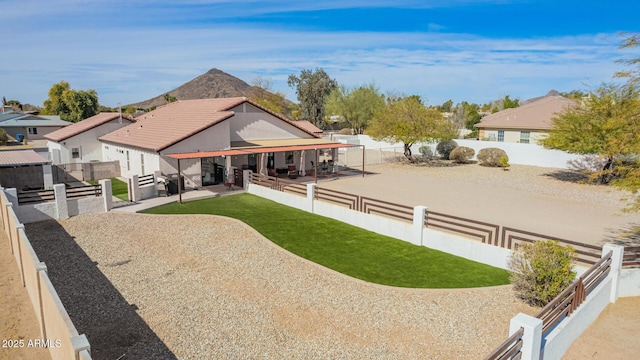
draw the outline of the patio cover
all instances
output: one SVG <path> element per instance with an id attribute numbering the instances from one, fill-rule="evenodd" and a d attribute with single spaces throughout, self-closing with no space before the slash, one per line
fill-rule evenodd
<path id="1" fill-rule="evenodd" d="M 363 146 L 361 145 L 338 143 L 322 143 L 320 144 L 294 145 L 288 146 L 255 147 L 222 150 L 207 152 L 196 152 L 190 153 L 170 154 L 165 156 L 176 159 L 193 159 L 209 157 L 253 154 L 275 152 L 309 150 L 330 149 Z"/>

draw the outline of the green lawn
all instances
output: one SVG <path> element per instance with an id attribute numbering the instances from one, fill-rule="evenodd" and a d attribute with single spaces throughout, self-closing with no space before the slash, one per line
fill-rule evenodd
<path id="1" fill-rule="evenodd" d="M 112 195 L 123 201 L 128 201 L 128 184 L 116 178 L 111 178 L 112 190 Z M 97 184 L 98 182 L 99 181 L 89 180 L 87 182 L 91 184 Z"/>
<path id="2" fill-rule="evenodd" d="M 112 188 L 112 195 L 123 201 L 128 201 L 128 184 L 116 178 L 111 178 Z"/>
<path id="3" fill-rule="evenodd" d="M 275 243 L 293 253 L 344 274 L 373 283 L 402 287 L 419 288 L 464 288 L 500 285 L 509 283 L 509 275 L 507 271 L 399 240 L 368 231 L 328 218 L 312 214 L 276 203 L 250 194 L 240 194 L 187 202 L 181 204 L 175 203 L 146 210 L 145 213 L 158 214 L 209 214 L 222 215 L 238 219 L 246 223 Z"/>

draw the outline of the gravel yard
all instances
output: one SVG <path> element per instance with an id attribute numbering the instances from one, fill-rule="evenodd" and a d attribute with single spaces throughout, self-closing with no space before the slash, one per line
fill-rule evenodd
<path id="1" fill-rule="evenodd" d="M 350 359 L 373 358 L 420 359 L 477 359 L 486 355 L 507 337 L 509 319 L 519 312 L 531 314 L 536 310 L 516 301 L 510 286 L 476 289 L 443 290 L 403 289 L 368 284 L 331 271 L 286 252 L 237 220 L 203 215 L 182 215 L 160 216 L 138 214 L 109 213 L 80 216 L 57 222 L 51 221 L 27 224 L 27 233 L 41 259 L 47 263 L 52 281 L 79 332 L 88 336 L 95 359 L 167 358 L 193 359 L 212 358 L 297 358 L 316 359 L 337 358 Z"/>

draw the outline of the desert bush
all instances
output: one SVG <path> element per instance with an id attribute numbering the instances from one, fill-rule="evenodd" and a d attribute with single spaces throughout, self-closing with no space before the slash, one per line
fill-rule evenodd
<path id="1" fill-rule="evenodd" d="M 506 156 L 508 161 L 507 153 L 503 150 L 498 148 L 484 148 L 479 151 L 477 156 L 478 162 L 479 160 L 480 165 L 484 166 L 497 167 L 501 167 L 500 159 Z"/>
<path id="2" fill-rule="evenodd" d="M 501 157 L 499 161 L 500 166 L 504 169 L 502 170 L 507 170 L 507 166 L 508 168 L 510 165 L 508 161 L 509 161 L 509 159 L 506 155 L 502 157 Z"/>
<path id="3" fill-rule="evenodd" d="M 514 252 L 509 262 L 510 280 L 518 297 L 531 306 L 544 306 L 552 300 L 574 281 L 576 273 L 573 269 L 576 253 L 572 247 L 560 245 L 558 241 L 546 240 L 542 240 L 532 243 L 525 243 L 520 245 L 518 250 Z"/>
<path id="4" fill-rule="evenodd" d="M 338 133 L 340 135 L 353 135 L 353 130 L 349 128 L 342 128 L 344 129 L 340 129 Z"/>
<path id="5" fill-rule="evenodd" d="M 454 148 L 451 152 L 448 159 L 452 160 L 457 163 L 469 163 L 471 158 L 474 156 L 475 152 L 472 148 L 461 146 Z"/>
<path id="6" fill-rule="evenodd" d="M 419 151 L 423 157 L 428 158 L 432 158 L 434 154 L 430 146 L 421 146 L 419 149 Z"/>
<path id="7" fill-rule="evenodd" d="M 6 145 L 9 139 L 8 135 L 4 129 L 0 128 L 0 145 Z"/>
<path id="8" fill-rule="evenodd" d="M 436 148 L 437 153 L 444 159 L 449 159 L 450 153 L 459 145 L 453 140 L 447 140 L 449 141 L 444 141 L 439 143 Z"/>

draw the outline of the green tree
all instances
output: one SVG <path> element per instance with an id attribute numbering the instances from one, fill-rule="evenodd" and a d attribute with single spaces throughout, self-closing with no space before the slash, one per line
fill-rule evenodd
<path id="1" fill-rule="evenodd" d="M 379 91 L 375 84 L 370 84 L 352 89 L 348 89 L 344 86 L 340 86 L 334 89 L 329 96 L 325 104 L 325 113 L 328 115 L 338 115 L 343 125 L 352 129 L 357 134 L 363 134 L 369 122 L 376 112 L 385 106 L 384 96 Z"/>
<path id="2" fill-rule="evenodd" d="M 8 135 L 4 129 L 0 128 L 0 145 L 4 146 L 5 145 L 7 144 L 9 138 Z"/>
<path id="3" fill-rule="evenodd" d="M 617 175 L 616 164 L 616 158 L 619 164 L 623 163 L 622 156 L 640 154 L 640 129 L 638 125 L 640 108 L 640 98 L 638 89 L 630 83 L 623 85 L 603 85 L 590 94 L 585 100 L 583 106 L 577 106 L 566 109 L 551 120 L 553 124 L 548 137 L 541 142 L 545 147 L 562 150 L 577 154 L 595 154 L 604 157 L 604 164 L 601 170 L 594 174 L 594 179 L 599 179 L 599 183 L 608 183 Z"/>
<path id="4" fill-rule="evenodd" d="M 173 96 L 168 93 L 165 93 L 163 97 L 166 103 L 171 103 L 177 101 L 177 98 Z"/>
<path id="5" fill-rule="evenodd" d="M 100 107 L 98 100 L 98 96 L 95 90 L 72 90 L 68 82 L 63 81 L 53 85 L 49 91 L 49 97 L 44 103 L 44 107 L 41 113 L 51 115 L 59 115 L 62 120 L 68 121 L 77 122 L 97 114 Z"/>
<path id="6" fill-rule="evenodd" d="M 302 70 L 299 76 L 293 75 L 289 75 L 288 80 L 288 85 L 296 90 L 298 100 L 300 104 L 300 118 L 303 120 L 308 120 L 321 129 L 325 129 L 324 110 L 324 104 L 326 99 L 329 95 L 338 85 L 336 81 L 330 78 L 328 74 L 322 69 L 317 69 L 314 71 L 307 69 Z"/>
<path id="7" fill-rule="evenodd" d="M 440 106 L 439 105 L 439 110 L 442 112 L 452 112 L 453 102 L 452 100 L 449 100 L 445 102 Z"/>
<path id="8" fill-rule="evenodd" d="M 388 98 L 386 104 L 371 120 L 367 133 L 374 139 L 392 142 L 403 142 L 405 158 L 414 163 L 410 147 L 414 144 L 420 142 L 430 142 L 450 140 L 455 137 L 456 131 L 455 127 L 451 125 L 437 109 L 425 107 L 418 96 L 399 97 Z"/>

